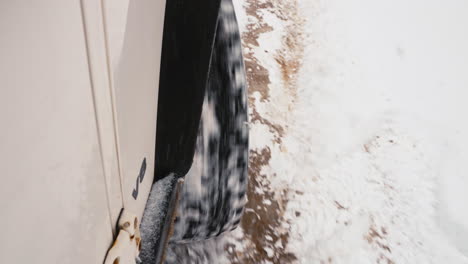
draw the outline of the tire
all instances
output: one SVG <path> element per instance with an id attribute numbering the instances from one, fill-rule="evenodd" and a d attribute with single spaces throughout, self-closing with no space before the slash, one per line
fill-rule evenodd
<path id="1" fill-rule="evenodd" d="M 192 166 L 185 177 L 185 183 L 181 194 L 174 226 L 174 233 L 170 240 L 171 243 L 185 243 L 203 240 L 220 235 L 226 231 L 236 228 L 240 222 L 246 201 L 248 153 L 247 98 L 247 92 L 241 42 L 233 5 L 231 0 L 222 0 L 218 17 L 216 33 L 210 64 L 208 80 L 203 104 L 202 115 L 196 142 L 195 153 Z"/>

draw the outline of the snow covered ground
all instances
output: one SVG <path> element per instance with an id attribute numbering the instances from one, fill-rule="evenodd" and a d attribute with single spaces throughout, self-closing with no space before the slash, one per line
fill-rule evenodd
<path id="1" fill-rule="evenodd" d="M 468 2 L 461 0 L 396 0 L 392 1 L 372 0 L 350 1 L 326 0 L 234 0 L 242 32 L 250 94 L 250 142 L 251 146 L 249 203 L 240 228 L 224 238 L 226 245 L 225 255 L 218 258 L 232 263 L 468 263 L 468 117 L 468 15 Z"/>

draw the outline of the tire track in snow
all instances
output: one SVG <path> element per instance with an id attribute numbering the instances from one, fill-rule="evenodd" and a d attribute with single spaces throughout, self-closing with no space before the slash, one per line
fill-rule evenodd
<path id="1" fill-rule="evenodd" d="M 283 116 L 278 118 L 263 114 L 256 109 L 261 103 L 268 108 L 275 108 L 279 112 L 286 113 L 292 110 L 297 95 L 296 81 L 303 53 L 302 34 L 303 19 L 298 15 L 297 1 L 290 1 L 286 2 L 274 0 L 263 1 L 247 0 L 244 7 L 249 19 L 246 29 L 242 36 L 249 89 L 250 126 L 266 126 L 272 138 L 271 142 L 260 148 L 254 148 L 250 149 L 248 201 L 241 225 L 243 233 L 237 239 L 237 243 L 228 243 L 226 249 L 231 263 L 293 263 L 297 258 L 286 249 L 289 239 L 289 223 L 283 216 L 288 203 L 287 197 L 289 190 L 285 188 L 278 190 L 278 186 L 271 186 L 270 182 L 271 174 L 264 173 L 263 169 L 269 167 L 269 163 L 272 157 L 271 148 L 279 148 L 284 150 L 282 139 L 287 131 L 287 119 Z M 275 106 L 274 102 L 278 93 L 272 94 L 270 89 L 271 81 L 267 66 L 263 66 L 260 58 L 254 52 L 260 48 L 259 38 L 262 34 L 277 30 L 263 20 L 263 14 L 274 15 L 284 25 L 281 31 L 281 48 L 272 50 L 267 49 L 263 51 L 275 60 L 281 74 L 281 84 L 276 84 L 289 99 L 288 105 Z M 256 141 L 255 136 L 251 134 L 251 141 Z"/>

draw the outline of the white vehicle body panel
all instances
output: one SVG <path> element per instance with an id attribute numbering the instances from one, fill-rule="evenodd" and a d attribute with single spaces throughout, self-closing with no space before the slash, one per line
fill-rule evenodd
<path id="1" fill-rule="evenodd" d="M 114 1 L 106 0 L 106 24 L 111 29 L 119 29 L 122 24 L 121 20 L 126 17 L 126 26 L 122 40 L 120 31 L 110 31 L 109 39 L 113 41 L 109 46 L 110 68 L 113 89 L 115 93 L 115 111 L 117 115 L 117 124 L 119 151 L 123 191 L 124 204 L 126 209 L 136 214 L 141 219 L 153 180 L 157 106 L 158 98 L 157 88 L 159 83 L 159 72 L 162 43 L 162 35 L 164 20 L 165 0 L 125 1 L 129 3 L 126 16 L 124 17 L 118 8 L 111 9 Z M 142 163 L 145 158 L 147 163 L 147 168 L 143 182 L 139 184 L 139 194 L 136 200 L 132 195 Z"/>
<path id="2" fill-rule="evenodd" d="M 0 263 L 102 263 L 115 235 L 115 225 L 121 209 L 125 208 L 141 217 L 153 179 L 154 167 L 154 154 L 159 71 L 165 0 L 118 1 L 73 1 L 46 0 L 39 2 L 8 1 L 0 3 L 0 78 L 2 82 L 0 100 L 0 118 L 2 126 L 0 133 L 0 170 L 3 176 L 0 192 L 1 224 L 4 230 L 0 242 Z M 145 177 L 139 185 L 139 194 L 136 200 L 131 196 L 144 158 L 147 163 Z"/>

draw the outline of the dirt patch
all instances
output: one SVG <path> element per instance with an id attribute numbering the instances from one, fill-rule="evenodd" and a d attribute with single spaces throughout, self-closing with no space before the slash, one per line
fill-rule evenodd
<path id="1" fill-rule="evenodd" d="M 257 59 L 247 59 L 248 57 L 246 55 L 245 66 L 248 72 L 247 77 L 247 82 L 250 84 L 249 87 L 250 88 L 249 93 L 253 94 L 253 92 L 258 92 L 260 95 L 260 101 L 264 101 L 268 100 L 269 96 L 268 86 L 270 83 L 270 79 L 267 71 L 264 67 L 260 65 Z M 253 108 L 254 101 L 254 97 L 249 97 L 249 106 Z"/>
<path id="2" fill-rule="evenodd" d="M 260 11 L 265 10 L 274 14 L 280 19 L 287 22 L 285 33 L 282 40 L 282 48 L 272 54 L 279 65 L 281 70 L 284 87 L 290 91 L 294 99 L 297 95 L 296 88 L 297 73 L 302 65 L 302 59 L 304 51 L 304 44 L 303 28 L 305 21 L 299 14 L 298 2 L 294 0 L 290 1 L 269 0 L 263 3 L 253 0 L 247 0 L 246 14 L 256 19 L 256 21 L 247 25 L 247 29 L 242 38 L 244 46 L 250 48 L 259 46 L 258 39 L 260 35 L 275 30 L 264 21 Z M 245 64 L 247 71 L 247 79 L 249 83 L 250 93 L 259 92 L 261 101 L 268 100 L 269 96 L 268 86 L 270 83 L 270 79 L 268 75 L 268 71 L 258 60 L 254 55 L 252 49 L 248 49 L 245 53 Z M 253 97 L 249 100 L 251 108 L 253 105 Z"/>
<path id="3" fill-rule="evenodd" d="M 248 23 L 246 32 L 244 32 L 242 37 L 245 44 L 259 47 L 258 39 L 261 34 L 268 32 L 273 30 L 273 28 L 265 22 L 264 22 L 263 18 L 260 13 L 261 10 L 266 10 L 270 9 L 270 10 L 274 8 L 272 1 L 268 1 L 261 3 L 256 0 L 248 0 L 246 7 L 245 5 L 246 14 L 257 19 L 256 23 Z"/>
<path id="4" fill-rule="evenodd" d="M 247 73 L 247 79 L 249 86 L 249 93 L 251 96 L 254 92 L 258 92 L 261 95 L 260 100 L 265 102 L 269 97 L 269 92 L 268 85 L 270 84 L 270 80 L 268 70 L 264 67 L 263 67 L 254 54 L 251 48 L 248 52 L 244 50 L 245 65 Z M 256 22 L 250 23 L 246 26 L 246 31 L 242 35 L 243 46 L 250 48 L 259 46 L 258 39 L 261 34 L 272 31 L 272 27 L 263 21 L 263 19 L 259 13 L 260 10 L 272 8 L 273 6 L 271 2 L 262 3 L 258 3 L 258 1 L 253 0 L 249 0 L 245 8 L 247 15 L 256 19 Z M 253 97 L 249 96 L 249 106 L 254 107 Z"/>
<path id="5" fill-rule="evenodd" d="M 283 138 L 285 132 L 283 127 L 268 120 L 268 119 L 264 118 L 258 113 L 254 107 L 251 107 L 250 122 L 253 123 L 258 122 L 260 123 L 268 126 L 270 132 L 273 134 L 274 140 L 276 143 L 281 144 L 282 142 L 282 136 Z"/>
<path id="6" fill-rule="evenodd" d="M 252 246 L 240 251 L 232 244 L 227 245 L 226 251 L 230 252 L 229 257 L 232 264 L 251 263 L 263 263 L 267 261 L 271 263 L 291 263 L 297 258 L 285 249 L 289 238 L 288 231 L 283 224 L 288 222 L 284 218 L 284 210 L 288 201 L 283 199 L 275 200 L 275 193 L 270 189 L 266 175 L 262 174 L 261 170 L 263 166 L 267 165 L 271 157 L 271 152 L 269 148 L 264 148 L 260 152 L 254 151 L 250 151 L 250 162 L 249 175 L 255 175 L 255 179 L 250 180 L 248 188 L 248 201 L 241 225 L 244 231 L 244 236 L 243 240 L 247 240 Z M 283 190 L 280 197 L 287 197 L 287 190 Z"/>
<path id="7" fill-rule="evenodd" d="M 300 68 L 303 51 L 302 27 L 304 22 L 298 14 L 298 7 L 297 0 L 286 1 L 274 0 L 268 0 L 260 2 L 256 0 L 247 0 L 244 7 L 249 18 L 249 23 L 246 27 L 246 31 L 242 36 L 246 71 L 249 91 L 250 123 L 267 125 L 273 137 L 271 148 L 276 144 L 282 146 L 282 140 L 286 132 L 284 127 L 273 120 L 261 115 L 256 108 L 255 95 L 260 94 L 260 103 L 269 104 L 271 97 L 269 86 L 271 82 L 268 69 L 255 57 L 254 50 L 259 48 L 258 40 L 261 34 L 273 31 L 273 27 L 263 20 L 263 14 L 269 12 L 284 21 L 285 27 L 282 31 L 282 44 L 279 50 L 266 50 L 277 62 L 281 72 L 282 86 L 292 99 L 288 108 L 293 105 L 297 95 L 297 76 Z M 228 244 L 225 249 L 232 264 L 252 264 L 269 263 L 282 264 L 293 263 L 298 258 L 286 250 L 289 238 L 289 223 L 283 216 L 288 203 L 288 189 L 279 190 L 270 188 L 270 175 L 262 174 L 262 168 L 269 165 L 271 157 L 271 150 L 269 146 L 259 150 L 251 150 L 249 160 L 249 172 L 248 201 L 244 215 L 241 221 L 244 236 L 240 242 L 246 246 L 240 249 L 233 244 Z M 295 212 L 296 217 L 300 217 L 301 212 Z"/>
<path id="8" fill-rule="evenodd" d="M 297 80 L 298 72 L 302 64 L 302 60 L 304 52 L 304 44 L 303 28 L 306 21 L 299 15 L 298 1 L 276 1 L 275 9 L 277 17 L 287 22 L 285 30 L 286 34 L 283 36 L 282 43 L 282 47 L 276 54 L 275 59 L 279 65 L 281 70 L 284 87 L 289 91 L 292 97 L 292 101 L 290 105 L 293 105 L 297 95 Z"/>
<path id="9" fill-rule="evenodd" d="M 385 254 L 389 254 L 393 252 L 392 251 L 387 242 L 386 238 L 388 234 L 387 229 L 383 227 L 379 228 L 375 226 L 374 222 L 369 229 L 368 233 L 364 237 L 367 242 L 372 245 L 378 248 L 381 253 L 380 253 L 378 258 L 376 259 L 376 263 L 381 264 L 379 263 L 386 264 L 394 264 L 393 260 L 392 260 Z"/>

